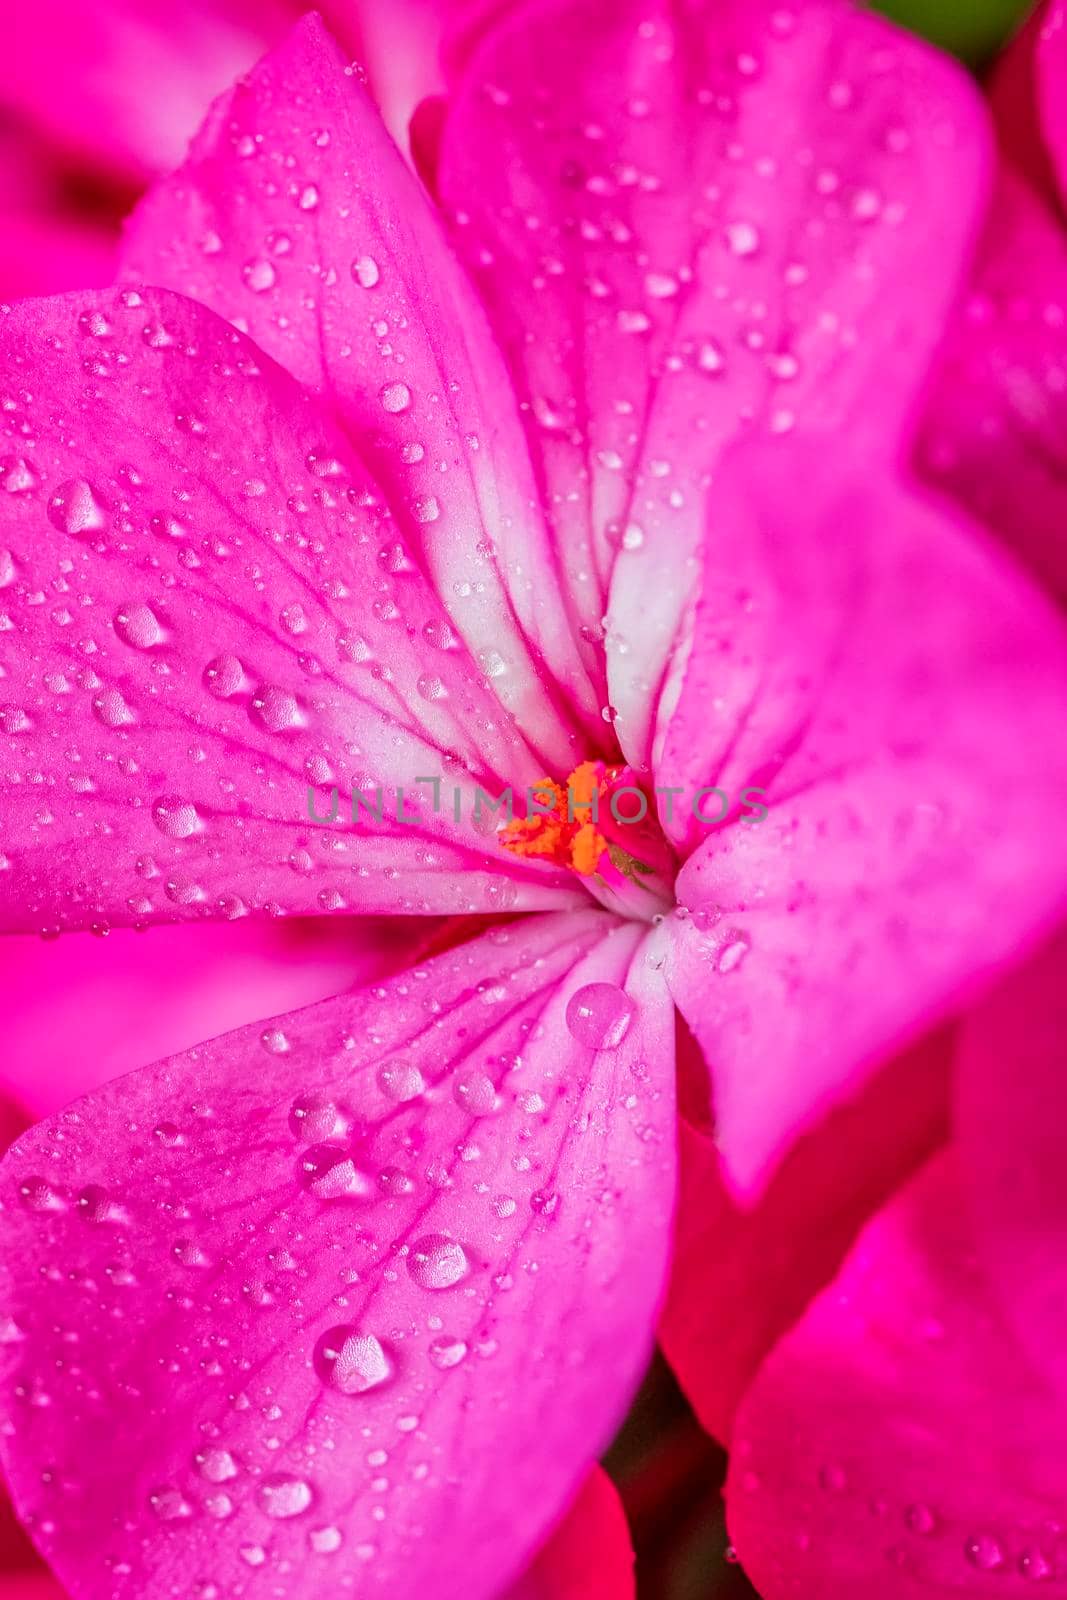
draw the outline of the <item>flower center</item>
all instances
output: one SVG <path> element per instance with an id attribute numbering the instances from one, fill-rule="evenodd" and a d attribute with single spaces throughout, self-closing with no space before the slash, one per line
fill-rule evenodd
<path id="1" fill-rule="evenodd" d="M 528 813 L 503 825 L 498 837 L 503 848 L 520 857 L 540 859 L 572 871 L 588 881 L 592 892 L 607 891 L 608 902 L 633 915 L 650 918 L 672 903 L 671 890 L 675 867 L 674 856 L 661 830 L 647 792 L 629 767 L 590 760 L 578 764 L 563 783 L 546 777 L 527 791 Z"/>

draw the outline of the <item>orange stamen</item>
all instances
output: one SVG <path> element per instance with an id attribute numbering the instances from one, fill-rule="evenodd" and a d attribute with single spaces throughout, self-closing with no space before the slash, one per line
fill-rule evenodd
<path id="1" fill-rule="evenodd" d="M 597 872 L 600 859 L 607 847 L 607 841 L 592 819 L 594 797 L 604 795 L 612 778 L 601 762 L 585 761 L 575 768 L 563 786 L 546 778 L 533 787 L 539 805 L 552 805 L 552 810 L 513 820 L 502 829 L 499 838 L 504 848 L 521 857 L 538 857 L 572 869 L 583 876 L 592 876 Z"/>

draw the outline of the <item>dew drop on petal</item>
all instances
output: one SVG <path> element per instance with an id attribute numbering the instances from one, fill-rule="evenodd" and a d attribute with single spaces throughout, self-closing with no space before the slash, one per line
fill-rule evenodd
<path id="1" fill-rule="evenodd" d="M 621 988 L 613 984 L 598 982 L 581 987 L 571 998 L 566 1008 L 566 1023 L 571 1034 L 581 1044 L 596 1050 L 616 1048 L 622 1043 L 637 1008 Z"/>
<path id="2" fill-rule="evenodd" d="M 462 1245 L 442 1234 L 427 1234 L 413 1243 L 408 1258 L 408 1270 L 413 1281 L 421 1288 L 435 1290 L 450 1289 L 468 1276 L 471 1269 L 470 1261 Z"/>
<path id="3" fill-rule="evenodd" d="M 355 282 L 365 289 L 375 288 L 380 279 L 380 271 L 377 263 L 372 257 L 362 256 L 353 261 L 351 267 L 351 274 Z"/>
<path id="4" fill-rule="evenodd" d="M 440 1335 L 431 1340 L 428 1351 L 430 1362 L 439 1370 L 447 1370 L 460 1364 L 467 1357 L 468 1345 L 463 1339 L 445 1335 Z"/>
<path id="5" fill-rule="evenodd" d="M 288 1519 L 306 1512 L 313 1502 L 313 1492 L 311 1486 L 306 1480 L 283 1473 L 268 1476 L 259 1486 L 258 1497 L 261 1506 L 269 1516 L 279 1519 Z"/>
<path id="6" fill-rule="evenodd" d="M 152 816 L 156 826 L 165 837 L 173 839 L 184 839 L 199 831 L 202 825 L 195 807 L 192 803 L 175 796 L 162 796 L 153 803 Z"/>
<path id="7" fill-rule="evenodd" d="M 235 1460 L 227 1449 L 212 1446 L 197 1453 L 195 1461 L 199 1474 L 209 1482 L 217 1484 L 230 1480 L 237 1476 L 238 1470 Z"/>
<path id="8" fill-rule="evenodd" d="M 277 277 L 276 270 L 270 262 L 263 258 L 257 258 L 246 263 L 242 270 L 243 281 L 253 293 L 264 293 L 275 285 Z"/>
<path id="9" fill-rule="evenodd" d="M 388 413 L 398 414 L 410 409 L 412 398 L 411 391 L 407 384 L 400 382 L 391 382 L 383 386 L 378 393 L 382 406 Z"/>
<path id="10" fill-rule="evenodd" d="M 998 1541 L 989 1533 L 980 1533 L 971 1536 L 965 1541 L 964 1550 L 965 1558 L 971 1566 L 981 1571 L 995 1571 L 1004 1564 L 1004 1553 Z"/>
<path id="11" fill-rule="evenodd" d="M 308 1149 L 300 1159 L 299 1168 L 303 1186 L 318 1198 L 324 1200 L 334 1200 L 347 1198 L 366 1199 L 376 1194 L 375 1185 L 369 1176 L 358 1167 L 351 1153 L 342 1145 L 323 1143 Z"/>
<path id="12" fill-rule="evenodd" d="M 346 1132 L 346 1119 L 331 1100 L 311 1095 L 301 1095 L 294 1100 L 289 1111 L 289 1125 L 293 1134 L 308 1144 L 328 1140 Z"/>
<path id="13" fill-rule="evenodd" d="M 105 514 L 91 486 L 83 480 L 71 480 L 61 485 L 49 502 L 48 515 L 54 526 L 61 531 L 76 536 L 101 530 L 105 525 Z"/>
<path id="14" fill-rule="evenodd" d="M 395 1367 L 391 1357 L 378 1339 L 372 1334 L 362 1332 L 352 1325 L 340 1325 L 331 1329 L 320 1338 L 315 1348 L 314 1364 L 317 1375 L 324 1384 L 344 1395 L 359 1395 L 382 1386 L 394 1375 Z"/>
<path id="15" fill-rule="evenodd" d="M 426 1086 L 422 1073 L 416 1065 L 403 1059 L 398 1059 L 381 1064 L 377 1074 L 377 1083 L 383 1094 L 395 1103 L 403 1103 L 414 1099 L 424 1093 Z"/>

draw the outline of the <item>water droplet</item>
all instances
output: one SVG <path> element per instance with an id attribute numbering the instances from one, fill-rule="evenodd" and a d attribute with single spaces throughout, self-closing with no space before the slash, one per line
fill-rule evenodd
<path id="1" fill-rule="evenodd" d="M 1032 1581 L 1043 1581 L 1055 1577 L 1055 1570 L 1052 1560 L 1039 1548 L 1030 1548 L 1023 1551 L 1019 1558 L 1018 1569 L 1023 1576 Z"/>
<path id="2" fill-rule="evenodd" d="M 303 1185 L 319 1199 L 330 1200 L 348 1198 L 367 1199 L 377 1193 L 372 1179 L 358 1167 L 351 1153 L 342 1145 L 324 1143 L 313 1146 L 300 1159 L 299 1168 Z"/>
<path id="3" fill-rule="evenodd" d="M 596 1050 L 618 1048 L 627 1033 L 636 1009 L 634 1004 L 621 988 L 613 984 L 599 982 L 583 986 L 571 997 L 566 1010 L 566 1023 L 572 1035 L 579 1043 Z"/>
<path id="4" fill-rule="evenodd" d="M 279 1519 L 288 1519 L 306 1512 L 313 1502 L 313 1492 L 311 1486 L 306 1480 L 286 1474 L 274 1474 L 264 1480 L 259 1487 L 258 1494 L 259 1503 L 269 1516 Z"/>
<path id="5" fill-rule="evenodd" d="M 24 1207 L 33 1212 L 42 1212 L 59 1211 L 66 1209 L 66 1204 L 62 1197 L 46 1179 L 40 1176 L 32 1176 L 23 1180 L 19 1188 L 19 1197 Z"/>
<path id="6" fill-rule="evenodd" d="M 264 258 L 257 258 L 246 263 L 242 269 L 242 277 L 247 287 L 255 293 L 262 293 L 272 289 L 278 278 L 273 264 Z"/>
<path id="7" fill-rule="evenodd" d="M 227 1449 L 213 1447 L 196 1453 L 195 1462 L 200 1475 L 208 1481 L 215 1484 L 227 1481 L 237 1476 L 238 1468 L 234 1458 Z"/>
<path id="8" fill-rule="evenodd" d="M 37 486 L 39 479 L 35 468 L 22 457 L 0 463 L 0 485 L 7 492 L 13 494 L 29 493 Z"/>
<path id="9" fill-rule="evenodd" d="M 696 364 L 700 371 L 712 375 L 719 375 L 724 371 L 726 363 L 724 350 L 715 340 L 709 339 L 701 343 L 696 354 Z"/>
<path id="10" fill-rule="evenodd" d="M 738 968 L 747 955 L 751 945 L 750 937 L 743 930 L 731 929 L 724 934 L 722 944 L 719 946 L 715 962 L 716 968 L 720 973 L 726 974 Z"/>
<path id="11" fill-rule="evenodd" d="M 758 251 L 760 244 L 760 235 L 755 226 L 749 222 L 737 221 L 726 227 L 726 240 L 731 252 L 740 257 L 750 257 Z"/>
<path id="12" fill-rule="evenodd" d="M 439 1370 L 447 1370 L 460 1364 L 468 1355 L 468 1345 L 463 1339 L 440 1334 L 431 1341 L 428 1349 L 429 1361 Z"/>
<path id="13" fill-rule="evenodd" d="M 999 1569 L 1004 1563 L 1004 1554 L 998 1541 L 991 1534 L 982 1533 L 971 1536 L 967 1539 L 964 1546 L 965 1557 L 970 1565 L 981 1571 L 991 1571 Z"/>
<path id="14" fill-rule="evenodd" d="M 121 693 L 115 688 L 105 690 L 93 699 L 92 706 L 94 716 L 104 726 L 114 728 L 134 723 L 136 719 Z"/>
<path id="15" fill-rule="evenodd" d="M 152 1490 L 148 1496 L 149 1504 L 156 1517 L 163 1521 L 171 1521 L 189 1518 L 193 1513 L 193 1508 L 177 1488 L 172 1486 L 164 1486 Z"/>
<path id="16" fill-rule="evenodd" d="M 408 1258 L 409 1275 L 419 1287 L 432 1290 L 442 1290 L 450 1288 L 462 1281 L 471 1271 L 471 1263 L 461 1244 L 441 1234 L 428 1234 L 413 1243 Z"/>
<path id="17" fill-rule="evenodd" d="M 293 1101 L 289 1114 L 289 1126 L 295 1136 L 309 1143 L 328 1140 L 346 1132 L 347 1122 L 335 1104 L 327 1099 L 311 1095 L 301 1095 Z"/>
<path id="18" fill-rule="evenodd" d="M 920 1503 L 907 1507 L 905 1511 L 905 1521 L 907 1526 L 912 1532 L 921 1536 L 928 1536 L 936 1532 L 938 1525 L 938 1520 L 931 1508 L 924 1504 Z"/>
<path id="19" fill-rule="evenodd" d="M 224 699 L 232 697 L 248 685 L 242 664 L 237 658 L 231 655 L 221 655 L 210 661 L 204 670 L 203 679 L 206 688 L 215 698 Z"/>
<path id="20" fill-rule="evenodd" d="M 475 1117 L 490 1115 L 497 1110 L 500 1102 L 494 1083 L 484 1072 L 472 1070 L 457 1077 L 453 1085 L 453 1097 L 458 1105 Z"/>
<path id="21" fill-rule="evenodd" d="M 364 1333 L 350 1325 L 341 1325 L 331 1329 L 320 1338 L 314 1351 L 314 1365 L 320 1380 L 343 1395 L 358 1395 L 382 1386 L 394 1375 L 395 1367 L 391 1357 L 378 1339 L 372 1334 Z"/>
<path id="22" fill-rule="evenodd" d="M 83 480 L 70 480 L 61 485 L 48 503 L 48 515 L 54 526 L 61 531 L 76 536 L 97 532 L 105 526 L 106 520 L 104 510 L 90 485 Z"/>
<path id="23" fill-rule="evenodd" d="M 409 409 L 412 401 L 412 394 L 408 385 L 402 382 L 392 382 L 383 386 L 379 392 L 379 398 L 384 409 L 391 414 L 399 414 Z"/>
<path id="24" fill-rule="evenodd" d="M 156 800 L 152 808 L 153 821 L 161 833 L 169 839 L 184 839 L 201 830 L 202 826 L 201 820 L 193 803 L 176 796 L 163 796 Z"/>
<path id="25" fill-rule="evenodd" d="M 413 508 L 415 519 L 419 522 L 425 524 L 435 522 L 440 517 L 440 504 L 433 495 L 418 498 L 414 501 Z"/>
<path id="26" fill-rule="evenodd" d="M 124 642 L 137 649 L 149 649 L 163 641 L 165 636 L 163 628 L 150 607 L 146 605 L 130 605 L 119 608 L 113 619 L 115 631 Z"/>
<path id="27" fill-rule="evenodd" d="M 423 1094 L 426 1088 L 425 1080 L 419 1068 L 409 1061 L 398 1059 L 383 1064 L 379 1069 L 377 1075 L 377 1083 L 383 1094 L 396 1103 L 403 1103 L 414 1099 Z"/>
<path id="28" fill-rule="evenodd" d="M 308 1544 L 313 1551 L 318 1554 L 328 1554 L 336 1552 L 341 1546 L 343 1542 L 343 1536 L 340 1529 L 332 1526 L 310 1530 L 308 1537 Z"/>
<path id="29" fill-rule="evenodd" d="M 353 261 L 351 267 L 351 274 L 355 282 L 365 289 L 374 288 L 380 281 L 380 271 L 377 263 L 372 257 L 362 256 Z"/>
<path id="30" fill-rule="evenodd" d="M 251 703 L 251 712 L 264 728 L 273 733 L 283 733 L 301 727 L 304 721 L 297 699 L 291 692 L 272 685 L 263 685 L 255 690 Z"/>

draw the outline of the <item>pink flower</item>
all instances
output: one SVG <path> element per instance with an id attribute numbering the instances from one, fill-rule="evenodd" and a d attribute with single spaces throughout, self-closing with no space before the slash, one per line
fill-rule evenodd
<path id="1" fill-rule="evenodd" d="M 210 101 L 284 35 L 303 9 L 295 0 L 194 0 L 177 9 L 158 0 L 96 0 L 90 7 L 67 0 L 45 0 L 18 10 L 16 43 L 0 59 L 0 192 L 5 214 L 5 246 L 0 263 L 0 296 L 7 298 L 101 285 L 112 279 L 121 219 L 148 181 L 179 163 Z M 345 47 L 361 61 L 390 131 L 407 150 L 407 127 L 417 101 L 442 87 L 435 53 L 445 13 L 477 13 L 478 6 L 462 0 L 391 0 L 387 8 L 364 0 L 338 0 L 325 8 Z"/>
<path id="2" fill-rule="evenodd" d="M 75 1597 L 157 1594 L 493 1596 L 524 1571 L 612 1433 L 648 1357 L 668 1262 L 675 1173 L 675 1039 L 685 1023 L 710 1066 L 718 1147 L 734 1194 L 754 1204 L 798 1136 L 1055 924 L 1065 893 L 1067 642 L 1060 621 L 997 545 L 899 476 L 923 384 L 982 211 L 988 157 L 981 106 L 954 67 L 846 5 L 566 6 L 538 2 L 451 43 L 449 92 L 416 141 L 433 202 L 394 148 L 358 78 L 313 18 L 215 106 L 183 169 L 153 190 L 129 225 L 119 288 L 18 305 L 5 313 L 0 624 L 5 795 L 0 917 L 15 932 L 264 915 L 447 917 L 432 944 L 376 982 L 229 1033 L 108 1084 L 18 1140 L 3 1166 L 4 1460 L 17 1510 Z M 503 829 L 470 796 L 551 790 L 550 812 Z M 319 805 L 361 799 L 358 826 L 309 821 L 309 784 Z M 625 788 L 652 820 L 608 823 Z M 567 782 L 605 818 L 568 816 Z M 766 797 L 766 818 L 745 814 L 747 789 Z M 698 802 L 725 795 L 721 824 Z"/>
<path id="3" fill-rule="evenodd" d="M 733 1445 L 727 1516 L 741 1561 L 766 1600 L 802 1593 L 851 1600 L 858 1588 L 885 1600 L 926 1600 L 934 1595 L 1029 1591 L 1035 1581 L 1058 1593 L 1067 1577 L 1067 1544 L 1062 1521 L 1067 1445 L 1065 1139 L 1062 1082 L 1066 945 L 1063 933 L 965 1020 L 959 1034 L 930 1039 L 921 1078 L 916 1055 L 892 1064 L 856 1107 L 794 1148 L 754 1213 L 740 1219 L 716 1192 L 715 1164 L 699 1132 L 685 1131 L 679 1255 L 664 1327 L 665 1345 L 706 1423 Z M 953 328 L 923 431 L 922 458 L 928 471 L 977 509 L 1064 595 L 1061 325 L 1067 297 L 1061 196 L 1067 173 L 1062 119 L 1064 9 L 1044 6 L 996 76 L 994 93 L 1004 160 L 974 285 Z M 713 1254 L 749 1293 L 739 1328 L 698 1299 L 696 1285 Z M 789 1244 L 776 1281 L 759 1279 L 754 1257 L 772 1261 Z M 713 1364 L 700 1354 L 700 1339 L 727 1358 Z M 710 1196 L 717 1201 L 710 1218 L 692 1215 Z M 939 1104 L 948 1066 L 947 1127 Z M 882 1135 L 871 1143 L 871 1113 Z"/>
<path id="4" fill-rule="evenodd" d="M 1000 532 L 1062 601 L 1067 598 L 1067 383 L 1063 358 L 1064 328 L 1067 321 L 1067 91 L 1067 8 L 1058 0 L 1048 0 L 1006 56 L 994 79 L 993 104 L 1003 156 L 972 287 L 955 314 L 920 438 L 920 463 L 925 474 Z"/>

